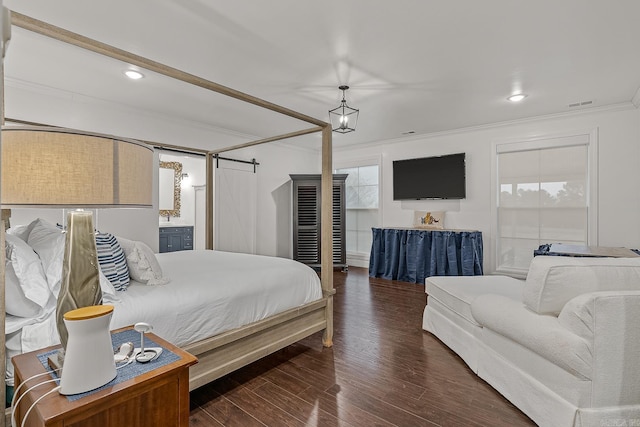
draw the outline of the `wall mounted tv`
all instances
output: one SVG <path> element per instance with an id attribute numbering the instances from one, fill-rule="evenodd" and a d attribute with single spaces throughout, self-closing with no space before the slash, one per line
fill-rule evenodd
<path id="1" fill-rule="evenodd" d="M 465 153 L 393 161 L 393 200 L 444 199 L 464 199 L 466 195 L 465 162 Z"/>

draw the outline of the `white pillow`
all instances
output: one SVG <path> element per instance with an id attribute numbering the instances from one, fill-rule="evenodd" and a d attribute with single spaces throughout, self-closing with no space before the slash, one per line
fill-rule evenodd
<path id="1" fill-rule="evenodd" d="M 138 241 L 132 241 L 128 239 L 117 237 L 118 242 L 124 251 L 126 257 L 130 275 L 132 279 L 138 282 L 149 285 L 164 285 L 170 282 L 169 278 L 163 277 L 163 272 L 153 252 L 149 246 L 142 242 Z"/>
<path id="2" fill-rule="evenodd" d="M 12 315 L 26 318 L 37 317 L 45 306 L 51 294 L 40 258 L 24 240 L 11 234 L 6 234 L 6 258 L 5 281 L 6 312 Z"/>
<path id="3" fill-rule="evenodd" d="M 45 274 L 45 279 L 51 291 L 57 297 L 60 290 L 62 278 L 65 241 L 65 236 L 59 228 L 42 219 L 38 219 L 32 223 L 33 227 L 28 237 L 28 241 L 39 257 Z M 119 298 L 117 297 L 113 286 L 99 268 L 99 280 L 103 296 L 103 300 L 110 302 L 118 302 Z"/>
<path id="4" fill-rule="evenodd" d="M 602 258 L 580 257 L 544 256 L 535 256 L 531 262 L 523 292 L 523 303 L 531 310 L 539 314 L 548 314 L 557 316 L 568 301 L 582 294 L 599 291 L 632 290 L 640 290 L 640 257 L 632 258 Z"/>
<path id="5" fill-rule="evenodd" d="M 21 225 L 12 227 L 7 230 L 7 234 L 10 234 L 18 237 L 26 242 L 31 231 L 35 225 L 37 221 L 37 219 L 26 225 Z"/>
<path id="6" fill-rule="evenodd" d="M 46 275 L 47 281 L 52 292 L 57 296 L 59 292 L 61 283 L 65 242 L 65 236 L 62 232 L 62 230 L 42 219 L 37 219 L 28 237 L 27 242 L 39 256 Z"/>

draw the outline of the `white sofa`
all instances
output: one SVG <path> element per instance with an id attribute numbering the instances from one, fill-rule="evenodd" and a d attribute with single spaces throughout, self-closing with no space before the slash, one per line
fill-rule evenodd
<path id="1" fill-rule="evenodd" d="M 533 258 L 526 281 L 503 276 L 451 277 L 431 277 L 426 279 L 427 304 L 424 312 L 423 328 L 433 334 L 459 355 L 475 373 L 486 381 L 540 426 L 640 426 L 640 258 L 580 258 L 540 256 Z"/>

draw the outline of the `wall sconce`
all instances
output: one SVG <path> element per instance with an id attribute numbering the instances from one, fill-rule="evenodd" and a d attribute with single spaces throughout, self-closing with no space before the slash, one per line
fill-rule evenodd
<path id="1" fill-rule="evenodd" d="M 190 185 L 191 181 L 188 173 L 182 173 L 181 178 L 181 186 L 182 188 L 186 188 Z"/>

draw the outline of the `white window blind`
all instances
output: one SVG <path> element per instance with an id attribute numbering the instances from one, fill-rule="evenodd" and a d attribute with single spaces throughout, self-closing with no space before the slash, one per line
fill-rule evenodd
<path id="1" fill-rule="evenodd" d="M 498 186 L 497 209 L 497 270 L 503 272 L 526 273 L 535 249 L 545 243 L 561 243 L 583 245 L 589 244 L 590 206 L 590 147 L 589 134 L 570 137 L 497 146 L 497 182 Z"/>

